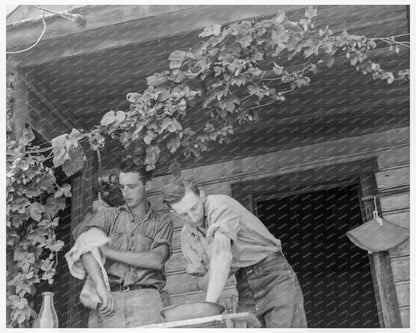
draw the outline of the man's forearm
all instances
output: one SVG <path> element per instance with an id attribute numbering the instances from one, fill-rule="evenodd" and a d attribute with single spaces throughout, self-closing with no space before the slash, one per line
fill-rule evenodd
<path id="1" fill-rule="evenodd" d="M 165 263 L 164 256 L 156 251 L 142 252 L 131 252 L 115 250 L 115 249 L 107 247 L 104 253 L 106 257 L 116 261 L 122 262 L 135 267 L 148 269 L 155 270 L 162 270 Z"/>
<path id="2" fill-rule="evenodd" d="M 101 270 L 101 269 L 98 263 L 90 252 L 87 252 L 81 256 L 81 260 L 85 269 L 97 288 L 106 288 L 103 276 Z"/>
<path id="3" fill-rule="evenodd" d="M 224 288 L 230 273 L 230 265 L 232 258 L 231 254 L 227 252 L 212 257 L 210 264 L 209 275 L 209 279 L 207 292 L 206 297 L 206 301 L 211 302 L 217 302 Z"/>

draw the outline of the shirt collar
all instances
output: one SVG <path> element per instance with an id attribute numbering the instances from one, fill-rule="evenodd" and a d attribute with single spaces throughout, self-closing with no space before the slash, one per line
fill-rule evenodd
<path id="1" fill-rule="evenodd" d="M 147 221 L 152 215 L 153 217 L 154 211 L 149 202 L 148 203 L 148 209 L 143 219 L 143 221 Z M 123 210 L 127 212 L 132 222 L 133 220 L 134 222 L 134 217 L 129 207 L 125 204 L 121 206 L 120 205 L 119 210 Z"/>

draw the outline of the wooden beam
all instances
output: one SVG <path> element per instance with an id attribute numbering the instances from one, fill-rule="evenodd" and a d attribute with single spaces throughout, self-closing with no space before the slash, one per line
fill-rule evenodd
<path id="1" fill-rule="evenodd" d="M 12 118 L 11 120 L 12 136 L 15 141 L 17 141 L 22 137 L 25 126 L 27 116 L 28 98 L 28 90 L 23 77 L 20 72 L 14 71 L 14 75 L 16 75 L 15 99 L 14 101 Z"/>
<path id="2" fill-rule="evenodd" d="M 287 11 L 304 8 L 304 6 L 271 6 L 267 5 L 257 6 L 235 6 L 225 5 L 223 6 L 186 6 L 180 10 L 167 12 L 162 15 L 133 17 L 126 12 L 133 10 L 143 10 L 142 6 L 105 6 L 101 9 L 98 5 L 84 15 L 87 21 L 86 27 L 82 28 L 67 20 L 55 18 L 56 22 L 52 22 L 49 31 L 53 31 L 53 38 L 47 36 L 34 48 L 26 52 L 12 55 L 10 59 L 16 66 L 23 67 L 38 65 L 64 58 L 78 56 L 108 49 L 122 47 L 132 44 L 139 44 L 146 41 L 160 39 L 195 30 L 201 30 L 205 27 L 216 24 L 225 24 L 246 19 L 251 19 L 264 16 L 272 15 L 282 9 Z M 43 25 L 40 21 L 33 27 L 9 28 L 7 35 L 7 49 L 11 51 L 31 45 L 41 33 Z M 26 34 L 30 34 L 30 38 L 23 38 Z M 71 27 L 68 22 L 76 27 Z M 71 33 L 65 32 L 66 28 Z M 37 34 L 31 31 L 36 30 Z"/>
<path id="3" fill-rule="evenodd" d="M 83 127 L 76 119 L 72 118 L 72 119 L 68 118 L 65 114 L 71 114 L 60 102 L 56 100 L 52 100 L 48 93 L 46 88 L 34 78 L 30 77 L 25 77 L 24 80 L 26 85 L 31 93 L 39 99 L 68 129 L 76 128 L 81 130 Z"/>
<path id="4" fill-rule="evenodd" d="M 388 251 L 374 253 L 369 255 L 371 269 L 377 304 L 379 316 L 380 327 L 391 328 L 401 328 L 402 326 L 400 314 L 390 259 Z M 377 192 L 377 186 L 374 172 L 363 174 L 360 179 L 362 196 L 368 196 Z M 372 217 L 372 212 L 374 209 L 373 201 L 367 201 L 361 202 L 363 208 L 362 211 L 365 221 L 369 221 Z"/>
<path id="5" fill-rule="evenodd" d="M 153 6 L 91 6 L 84 14 L 88 24 L 82 28 L 63 18 L 55 18 L 49 24 L 48 32 L 40 43 L 32 50 L 22 53 L 12 55 L 12 61 L 19 66 L 31 66 L 49 62 L 64 58 L 86 54 L 113 48 L 117 48 L 132 44 L 139 44 L 146 41 L 166 38 L 186 32 L 202 30 L 206 26 L 217 24 L 226 24 L 247 19 L 251 19 L 273 15 L 283 8 L 287 13 L 296 11 L 296 18 L 303 16 L 303 6 L 271 6 L 267 5 L 255 6 L 240 5 L 234 6 L 226 5 L 222 6 L 182 6 L 179 11 L 173 7 L 159 12 L 153 10 Z M 406 22 L 406 11 L 405 6 L 322 6 L 322 14 L 324 18 L 327 10 L 331 10 L 333 19 L 340 30 L 343 26 L 338 22 L 343 22 L 348 19 L 349 26 L 354 30 L 364 28 L 372 27 L 376 35 L 384 32 L 376 27 L 388 24 L 390 32 L 400 22 Z M 42 23 L 38 21 L 35 25 L 19 27 L 9 27 L 7 35 L 7 50 L 19 49 L 31 45 L 41 33 Z M 141 13 L 147 9 L 154 11 L 153 16 Z M 327 20 L 320 20 L 319 24 L 328 24 Z M 136 16 L 127 13 L 133 11 Z"/>

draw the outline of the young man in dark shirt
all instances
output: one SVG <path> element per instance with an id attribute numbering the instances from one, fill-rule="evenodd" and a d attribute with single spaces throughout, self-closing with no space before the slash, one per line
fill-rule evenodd
<path id="1" fill-rule="evenodd" d="M 99 252 L 107 258 L 104 266 L 107 273 L 110 285 L 110 292 L 106 287 L 99 265 L 90 252 L 85 253 L 81 258 L 84 267 L 94 283 L 101 303 L 98 309 L 91 312 L 89 320 L 89 327 L 132 327 L 162 322 L 160 311 L 163 307 L 160 294 L 161 289 L 166 285 L 165 264 L 171 253 L 172 221 L 165 215 L 158 214 L 150 207 L 146 195 L 146 184 L 150 179 L 150 175 L 145 169 L 145 165 L 137 165 L 130 159 L 120 165 L 119 180 L 120 189 L 126 204 L 119 207 L 103 208 L 84 225 L 84 231 L 90 228 L 100 228 L 110 239 L 110 243 L 101 247 Z"/>

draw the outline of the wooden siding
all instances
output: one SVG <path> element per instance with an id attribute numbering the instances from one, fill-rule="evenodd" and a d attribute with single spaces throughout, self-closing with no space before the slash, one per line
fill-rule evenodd
<path id="1" fill-rule="evenodd" d="M 313 170 L 319 167 L 334 165 L 351 161 L 357 161 L 372 157 L 376 158 L 380 169 L 376 174 L 377 183 L 381 191 L 387 191 L 392 188 L 405 188 L 405 192 L 388 196 L 384 196 L 380 199 L 382 208 L 383 217 L 394 223 L 404 226 L 409 226 L 409 194 L 406 190 L 409 166 L 409 128 L 405 127 L 356 137 L 325 142 L 321 144 L 301 147 L 209 165 L 183 170 L 183 176 L 194 178 L 206 193 L 216 193 L 231 194 L 231 184 L 243 181 L 266 178 L 271 176 L 287 174 L 294 172 Z M 180 230 L 183 224 L 182 220 L 172 215 L 174 221 L 173 254 L 167 263 L 168 282 L 167 287 L 173 305 L 182 302 L 203 299 L 203 294 L 198 288 L 196 278 L 186 277 L 186 261 L 180 249 Z M 406 241 L 390 251 L 391 263 L 403 327 L 409 327 L 409 242 Z M 170 180 L 170 176 L 163 176 L 153 179 L 153 191 L 150 197 L 152 204 L 160 210 L 170 214 L 161 203 L 161 193 L 157 189 Z M 234 281 L 230 280 L 223 296 L 227 304 L 231 304 L 231 296 L 236 294 Z"/>
<path id="2" fill-rule="evenodd" d="M 379 165 L 379 171 L 376 175 L 378 189 L 384 194 L 380 199 L 383 217 L 391 222 L 406 228 L 410 228 L 410 214 L 409 210 L 410 204 L 410 146 L 405 146 L 398 149 L 387 150 L 380 154 L 378 159 Z M 393 275 L 400 312 L 403 327 L 410 327 L 409 309 L 410 305 L 409 299 L 410 291 L 410 253 L 409 249 L 410 243 L 409 239 L 389 251 Z M 399 194 L 389 194 L 389 191 L 394 192 L 399 189 Z"/>

